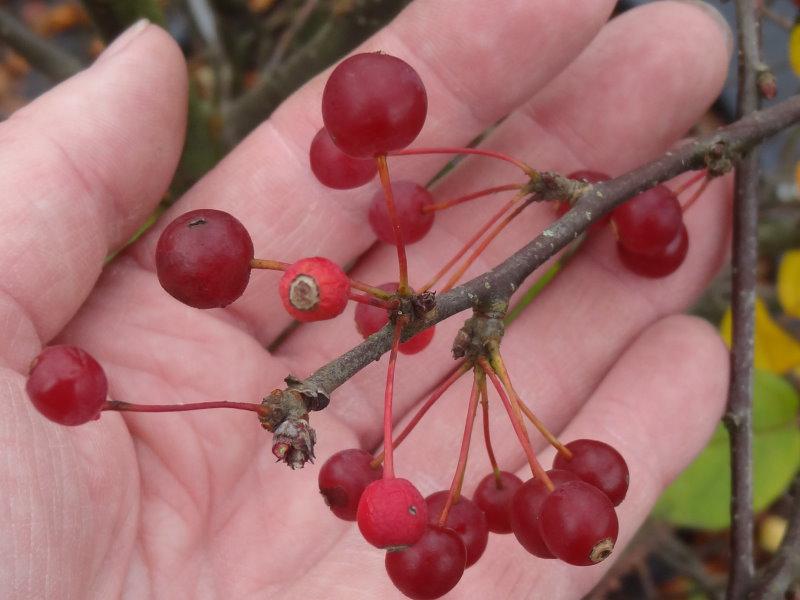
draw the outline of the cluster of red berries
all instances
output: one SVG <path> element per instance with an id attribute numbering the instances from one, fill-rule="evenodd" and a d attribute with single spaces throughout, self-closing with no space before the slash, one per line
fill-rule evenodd
<path id="1" fill-rule="evenodd" d="M 487 245 L 527 205 L 525 184 L 509 183 L 436 204 L 427 188 L 410 181 L 390 181 L 387 156 L 435 153 L 476 154 L 511 162 L 530 177 L 537 172 L 515 158 L 495 152 L 472 148 L 407 149 L 425 123 L 427 107 L 426 89 L 414 69 L 400 59 L 377 52 L 346 58 L 331 74 L 322 96 L 323 128 L 314 136 L 309 153 L 312 171 L 326 187 L 343 190 L 365 185 L 379 173 L 381 188 L 371 200 L 366 218 L 378 239 L 397 247 L 399 280 L 374 287 L 352 279 L 337 265 L 324 257 L 310 257 L 291 263 L 255 258 L 253 242 L 245 227 L 233 216 L 220 210 L 200 209 L 181 215 L 164 229 L 156 247 L 156 270 L 163 289 L 183 303 L 202 309 L 227 306 L 243 294 L 254 268 L 282 271 L 278 289 L 284 307 L 295 320 L 306 322 L 334 318 L 344 311 L 350 299 L 359 303 L 355 312 L 356 329 L 366 338 L 391 323 L 393 330 L 384 408 L 384 452 L 377 457 L 358 449 L 343 450 L 330 458 L 319 471 L 319 488 L 332 512 L 341 519 L 356 521 L 366 541 L 386 551 L 386 570 L 396 586 L 410 598 L 437 598 L 455 586 L 465 569 L 480 559 L 490 533 L 513 533 L 524 548 L 538 557 L 559 559 L 574 565 L 594 565 L 610 554 L 619 528 L 615 509 L 628 490 L 628 469 L 622 456 L 607 443 L 579 439 L 563 447 L 516 395 L 496 346 L 469 355 L 417 414 L 411 427 L 457 377 L 473 369 L 475 377 L 459 462 L 452 488 L 424 498 L 410 481 L 394 476 L 393 449 L 411 429 L 392 439 L 392 389 L 397 352 L 413 354 L 428 346 L 435 328 L 431 327 L 402 343 L 402 330 L 414 317 L 399 308 L 421 298 L 486 234 L 441 290 L 450 289 Z M 166 411 L 224 407 L 251 410 L 262 415 L 258 404 L 219 402 L 174 406 L 144 406 L 106 400 L 107 384 L 101 366 L 84 351 L 67 345 L 46 348 L 32 366 L 26 390 L 37 408 L 50 419 L 65 425 L 76 425 L 98 418 L 102 410 Z M 678 194 L 661 185 L 632 198 L 590 229 L 590 234 L 610 223 L 615 233 L 620 259 L 630 270 L 648 277 L 664 277 L 679 267 L 687 254 L 688 238 Z M 514 190 L 516 195 L 415 295 L 409 284 L 405 246 L 423 238 L 431 229 L 436 211 L 491 194 Z M 486 376 L 493 380 L 535 477 L 523 483 L 516 475 L 498 469 L 488 434 Z M 480 395 L 484 413 L 484 436 L 493 471 L 481 481 L 470 500 L 461 494 L 469 435 Z M 544 472 L 535 457 L 522 418 L 523 412 L 558 451 L 552 470 Z M 569 176 L 592 184 L 609 179 L 602 173 L 580 171 Z"/>
<path id="2" fill-rule="evenodd" d="M 618 534 L 618 523 L 615 508 L 625 498 L 629 482 L 628 468 L 622 456 L 610 445 L 594 440 L 582 439 L 566 444 L 570 455 L 558 454 L 548 475 L 554 489 L 549 489 L 542 479 L 534 478 L 524 482 L 512 473 L 496 470 L 480 482 L 471 499 L 464 496 L 454 497 L 443 522 L 441 518 L 451 492 L 446 490 L 433 493 L 426 498 L 406 479 L 384 479 L 381 462 L 359 448 L 343 450 L 330 457 L 319 471 L 319 489 L 330 509 L 340 519 L 357 522 L 361 533 L 368 542 L 387 551 L 385 562 L 386 570 L 394 584 L 410 598 L 437 598 L 454 587 L 466 569 L 476 563 L 486 549 L 489 533 L 506 534 L 513 532 L 520 544 L 530 553 L 541 558 L 557 558 L 574 565 L 586 566 L 599 563 L 611 553 Z"/>

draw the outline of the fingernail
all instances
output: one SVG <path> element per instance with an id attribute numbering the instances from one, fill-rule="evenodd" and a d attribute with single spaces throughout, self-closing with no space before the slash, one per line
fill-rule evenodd
<path id="1" fill-rule="evenodd" d="M 685 3 L 695 6 L 706 12 L 719 26 L 725 37 L 727 49 L 730 55 L 732 51 L 734 42 L 733 33 L 730 25 L 724 16 L 713 6 L 704 0 L 679 0 Z"/>
<path id="2" fill-rule="evenodd" d="M 103 52 L 98 58 L 96 62 L 101 62 L 120 53 L 150 25 L 150 20 L 143 18 L 137 21 L 117 37 Z"/>

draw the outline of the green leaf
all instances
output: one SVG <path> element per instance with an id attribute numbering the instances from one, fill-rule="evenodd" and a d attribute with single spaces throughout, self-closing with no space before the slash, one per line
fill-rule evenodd
<path id="1" fill-rule="evenodd" d="M 766 507 L 786 489 L 800 465 L 800 428 L 797 421 L 800 399 L 796 391 L 787 381 L 776 375 L 757 370 L 754 374 L 754 408 L 753 412 L 754 434 L 753 452 L 754 456 L 754 507 L 757 512 Z M 728 432 L 720 425 L 703 451 L 695 460 L 665 491 L 654 508 L 653 515 L 676 525 L 705 529 L 721 529 L 729 527 L 730 477 Z"/>

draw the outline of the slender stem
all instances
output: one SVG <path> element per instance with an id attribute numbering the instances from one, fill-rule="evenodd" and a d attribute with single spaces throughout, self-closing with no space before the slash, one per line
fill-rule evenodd
<path id="1" fill-rule="evenodd" d="M 507 369 L 498 348 L 495 346 L 490 349 L 490 363 L 500 379 L 510 398 L 514 406 L 529 419 L 532 423 L 552 446 L 567 459 L 572 459 L 572 452 L 561 443 L 546 427 L 535 415 L 523 401 L 512 385 Z"/>
<path id="2" fill-rule="evenodd" d="M 392 416 L 392 408 L 394 377 L 400 338 L 404 323 L 402 319 L 397 319 L 394 325 L 392 344 L 387 371 L 384 404 L 384 452 L 385 456 L 383 476 L 386 480 L 394 478 L 393 450 L 394 446 L 392 438 L 393 421 Z"/>
<path id="3" fill-rule="evenodd" d="M 707 177 L 700 186 L 684 204 L 681 208 L 684 214 L 699 198 L 705 191 L 710 183 L 711 179 Z"/>
<path id="4" fill-rule="evenodd" d="M 389 310 L 391 310 L 397 306 L 385 301 L 368 295 L 349 292 L 349 299 L 356 302 Z"/>
<path id="5" fill-rule="evenodd" d="M 376 157 L 376 161 L 389 215 L 392 225 L 398 257 L 399 273 L 398 293 L 402 296 L 407 295 L 411 292 L 408 282 L 408 266 L 406 253 L 398 216 L 392 190 L 386 155 Z"/>
<path id="6" fill-rule="evenodd" d="M 480 399 L 482 407 L 483 432 L 486 451 L 489 459 L 498 489 L 502 489 L 502 481 L 500 475 L 500 471 L 493 449 L 491 439 L 489 417 L 488 391 L 486 384 L 486 376 L 482 369 L 476 368 L 476 373 L 478 376 L 478 382 L 480 394 Z"/>
<path id="7" fill-rule="evenodd" d="M 222 408 L 245 410 L 262 414 L 264 409 L 261 403 L 252 403 L 221 401 L 214 401 L 195 403 L 167 405 L 161 404 L 148 405 L 131 403 L 115 400 L 109 400 L 103 405 L 102 410 L 107 411 L 160 413 L 169 412 L 181 412 L 199 410 Z"/>
<path id="8" fill-rule="evenodd" d="M 439 518 L 438 525 L 443 528 L 446 524 L 448 515 L 452 505 L 460 498 L 466 467 L 473 426 L 476 414 L 479 395 L 479 390 L 477 378 L 477 374 L 475 374 L 473 381 L 459 456 L 456 468 L 447 499 Z"/>
<path id="9" fill-rule="evenodd" d="M 377 298 L 384 300 L 389 300 L 393 298 L 393 293 L 371 285 L 355 280 L 351 278 L 350 283 L 352 288 L 366 293 Z"/>
<path id="10" fill-rule="evenodd" d="M 513 164 L 522 170 L 526 175 L 531 176 L 537 173 L 533 168 L 521 161 L 508 155 L 498 152 L 484 149 L 474 148 L 450 147 L 433 148 L 428 147 L 426 148 L 408 148 L 401 150 L 390 152 L 389 156 L 404 156 L 434 154 L 467 154 L 483 156 L 500 160 Z"/>
<path id="11" fill-rule="evenodd" d="M 520 190 L 523 186 L 519 184 L 507 184 L 479 190 L 475 192 L 451 199 L 437 203 L 428 205 L 422 208 L 422 212 L 431 212 L 443 210 L 463 203 L 475 199 L 505 191 Z"/>
<path id="12" fill-rule="evenodd" d="M 673 193 L 675 196 L 679 196 L 689 188 L 699 181 L 704 177 L 708 177 L 708 172 L 704 169 L 693 175 L 679 186 Z"/>
<path id="13" fill-rule="evenodd" d="M 541 466 L 533 450 L 522 420 L 507 396 L 500 381 L 489 363 L 483 357 L 479 357 L 476 362 L 481 366 L 492 382 L 508 414 L 515 432 L 522 447 L 527 457 L 531 470 L 535 478 L 541 480 L 546 487 L 551 491 L 555 489 L 553 484 L 549 477 Z"/>
<path id="14" fill-rule="evenodd" d="M 486 249 L 489 245 L 522 211 L 530 203 L 530 199 L 521 204 L 498 224 L 494 228 L 481 242 L 473 251 L 472 253 L 452 275 L 448 281 L 443 287 L 441 292 L 446 292 L 453 288 L 468 269 Z"/>
<path id="15" fill-rule="evenodd" d="M 394 440 L 393 444 L 394 448 L 400 445 L 416 426 L 422 418 L 436 402 L 451 386 L 456 381 L 472 367 L 467 361 L 462 361 L 440 382 L 414 416 Z M 370 464 L 376 468 L 383 462 L 385 451 L 381 451 Z"/>
<path id="16" fill-rule="evenodd" d="M 757 247 L 759 154 L 756 148 L 745 153 L 736 168 L 735 181 L 733 230 L 732 317 L 731 377 L 728 404 L 724 418 L 731 440 L 731 560 L 726 598 L 736 600 L 744 597 L 752 582 L 754 571 L 754 529 L 752 460 L 752 404 L 754 345 L 754 323 Z M 737 114 L 740 118 L 758 109 L 759 99 L 757 76 L 760 64 L 759 27 L 755 0 L 735 0 L 739 54 Z"/>
<path id="17" fill-rule="evenodd" d="M 250 267 L 253 269 L 260 269 L 269 270 L 286 271 L 291 266 L 290 263 L 266 259 L 253 258 L 250 262 Z"/>
<path id="18" fill-rule="evenodd" d="M 519 192 L 497 211 L 462 247 L 421 289 L 420 292 L 424 292 L 430 290 L 444 275 L 480 238 L 498 220 L 519 201 L 523 196 L 523 192 Z"/>

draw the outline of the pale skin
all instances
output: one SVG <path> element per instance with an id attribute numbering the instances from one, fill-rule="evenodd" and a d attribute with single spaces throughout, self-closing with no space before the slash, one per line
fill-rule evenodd
<path id="1" fill-rule="evenodd" d="M 95 355 L 108 371 L 112 399 L 146 403 L 183 403 L 209 400 L 258 401 L 290 372 L 302 376 L 359 342 L 350 310 L 337 320 L 303 326 L 272 354 L 264 350 L 290 323 L 276 293 L 278 273 L 255 272 L 245 296 L 226 310 L 201 311 L 183 306 L 159 288 L 152 255 L 159 231 L 176 215 L 200 207 L 227 209 L 250 229 L 258 257 L 287 261 L 319 254 L 345 264 L 366 253 L 353 276 L 376 285 L 397 278 L 392 248 L 374 246 L 364 213 L 377 183 L 351 192 L 331 192 L 315 182 L 307 164 L 307 147 L 321 123 L 319 104 L 325 73 L 308 83 L 171 209 L 141 241 L 103 270 L 103 257 L 123 244 L 152 211 L 169 184 L 183 143 L 186 96 L 185 66 L 177 46 L 156 26 L 141 26 L 90 67 L 0 124 L 0 395 L 4 409 L 0 417 L 0 589 L 4 598 L 400 598 L 383 571 L 383 553 L 363 543 L 355 527 L 332 517 L 316 490 L 317 465 L 340 448 L 380 446 L 385 357 L 336 391 L 328 409 L 311 417 L 319 438 L 317 463 L 295 473 L 273 461 L 269 437 L 251 413 L 216 411 L 170 415 L 104 415 L 97 423 L 67 429 L 45 421 L 30 405 L 23 391 L 27 366 L 43 345 L 54 342 L 79 344 Z M 502 3 L 416 2 L 362 48 L 396 54 L 418 69 L 429 94 L 429 116 L 417 146 L 462 145 L 504 114 L 511 114 L 484 143 L 543 169 L 591 168 L 618 175 L 667 150 L 702 115 L 722 87 L 729 58 L 728 34 L 709 13 L 689 3 L 667 2 L 647 6 L 605 25 L 614 1 L 524 0 Z M 619 264 L 610 232 L 599 235 L 512 327 L 501 347 L 517 390 L 564 441 L 588 436 L 610 442 L 626 457 L 631 473 L 631 488 L 619 511 L 621 530 L 615 558 L 645 518 L 661 490 L 702 448 L 721 414 L 727 388 L 727 353 L 711 326 L 676 313 L 690 305 L 724 261 L 728 244 L 729 181 L 715 181 L 685 216 L 691 240 L 687 261 L 673 277 L 653 281 L 630 274 Z M 583 569 L 531 557 L 509 536 L 492 536 L 485 556 L 466 573 L 450 598 L 576 598 L 588 591 L 612 563 Z M 396 452 L 397 474 L 414 480 L 424 495 L 450 486 L 471 382 L 464 377 Z M 421 356 L 400 358 L 397 375 L 396 417 L 401 422 L 452 363 L 447 351 L 461 318 L 439 326 L 433 345 Z M 432 236 L 409 248 L 411 283 L 422 284 L 477 226 L 483 200 L 439 214 Z M 434 189 L 441 199 L 522 179 L 511 166 L 476 157 Z M 554 218 L 552 205 L 529 209 L 469 272 L 476 274 L 493 266 Z M 491 398 L 495 451 L 503 468 L 531 477 L 499 402 Z M 424 182 L 444 164 L 445 156 L 390 159 L 392 175 Z M 468 494 L 489 469 L 478 427 L 464 488 Z M 548 467 L 553 454 L 533 435 Z"/>

